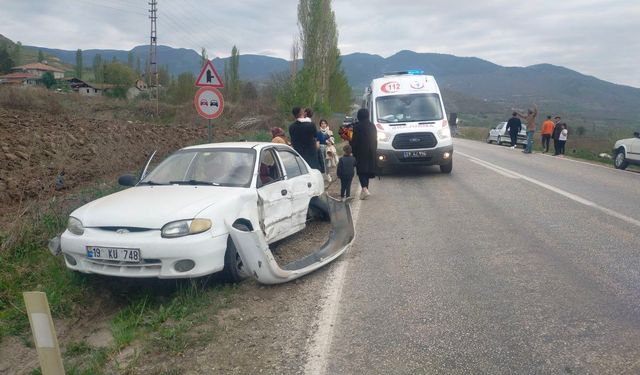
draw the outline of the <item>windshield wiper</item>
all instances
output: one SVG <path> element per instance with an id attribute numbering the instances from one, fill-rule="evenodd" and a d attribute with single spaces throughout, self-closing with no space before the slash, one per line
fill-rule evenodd
<path id="1" fill-rule="evenodd" d="M 204 181 L 191 179 L 191 180 L 176 181 L 172 181 L 168 182 L 171 184 L 184 185 L 197 185 L 216 186 L 220 186 L 220 184 L 208 181 Z"/>
<path id="2" fill-rule="evenodd" d="M 160 183 L 149 180 L 150 181 L 144 181 L 139 183 L 138 185 L 150 185 L 154 186 L 161 185 L 167 185 L 164 183 Z"/>

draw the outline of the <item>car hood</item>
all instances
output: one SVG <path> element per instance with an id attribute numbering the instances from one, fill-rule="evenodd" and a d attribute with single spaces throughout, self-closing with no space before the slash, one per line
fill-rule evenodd
<path id="1" fill-rule="evenodd" d="M 173 186 L 140 186 L 127 189 L 96 200 L 85 205 L 72 212 L 71 216 L 78 218 L 85 227 L 103 227 L 108 226 L 133 227 L 159 229 L 168 222 L 196 217 L 203 209 L 222 201 L 227 201 L 250 193 L 250 189 L 233 187 L 191 186 Z"/>

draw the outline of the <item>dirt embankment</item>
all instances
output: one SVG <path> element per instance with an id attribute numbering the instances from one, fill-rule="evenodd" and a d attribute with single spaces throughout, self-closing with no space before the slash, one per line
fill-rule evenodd
<path id="1" fill-rule="evenodd" d="M 187 125 L 159 125 L 139 119 L 150 115 L 144 106 L 121 108 L 106 99 L 71 97 L 67 94 L 54 94 L 33 90 L 24 102 L 34 102 L 34 108 L 29 108 L 21 102 L 11 104 L 10 94 L 3 90 L 0 95 L 0 125 L 0 204 L 3 208 L 0 214 L 0 224 L 9 222 L 29 204 L 66 194 L 96 181 L 115 178 L 124 171 L 139 171 L 148 157 L 156 149 L 160 158 L 182 147 L 207 141 L 207 129 L 188 121 L 181 122 Z M 215 128 L 216 139 L 224 139 L 239 134 L 237 130 L 230 128 Z M 14 89 L 14 92 L 28 91 Z"/>

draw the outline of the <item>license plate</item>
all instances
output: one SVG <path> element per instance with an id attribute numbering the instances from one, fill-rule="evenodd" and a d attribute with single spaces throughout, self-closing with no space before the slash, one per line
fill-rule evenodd
<path id="1" fill-rule="evenodd" d="M 140 249 L 115 248 L 109 247 L 105 247 L 87 246 L 87 259 L 95 259 L 117 261 L 123 262 L 138 263 L 141 261 Z"/>
<path id="2" fill-rule="evenodd" d="M 406 151 L 403 153 L 403 157 L 406 158 L 425 158 L 428 156 L 426 151 Z"/>

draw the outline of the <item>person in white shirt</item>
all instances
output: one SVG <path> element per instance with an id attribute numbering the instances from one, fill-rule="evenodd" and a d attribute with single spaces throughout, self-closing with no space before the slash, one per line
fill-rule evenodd
<path id="1" fill-rule="evenodd" d="M 560 156 L 564 156 L 565 152 L 565 147 L 568 136 L 568 132 L 567 128 L 565 124 L 561 124 L 561 130 L 558 139 L 558 144 L 559 148 L 558 153 Z"/>

